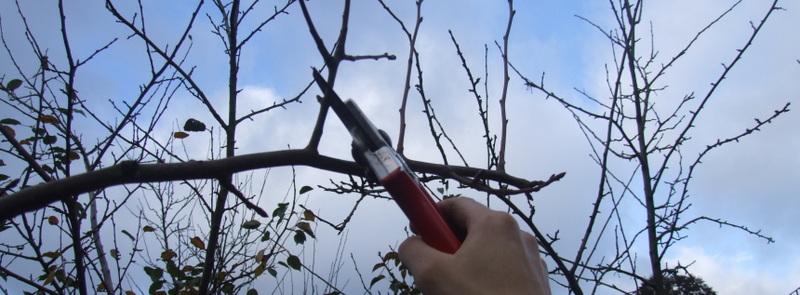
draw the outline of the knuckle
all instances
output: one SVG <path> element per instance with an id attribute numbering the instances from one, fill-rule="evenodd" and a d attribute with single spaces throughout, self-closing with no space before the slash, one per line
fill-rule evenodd
<path id="1" fill-rule="evenodd" d="M 487 215 L 485 222 L 494 228 L 500 229 L 515 230 L 519 230 L 518 224 L 515 218 L 511 215 L 504 212 L 497 211 L 493 211 Z"/>
<path id="2" fill-rule="evenodd" d="M 523 241 L 526 245 L 530 245 L 535 246 L 535 250 L 538 250 L 538 242 L 536 238 L 532 235 L 526 232 L 522 231 L 521 230 L 521 234 Z"/>

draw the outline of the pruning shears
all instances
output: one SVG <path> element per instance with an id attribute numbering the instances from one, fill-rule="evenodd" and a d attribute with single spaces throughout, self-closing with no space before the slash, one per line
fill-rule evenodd
<path id="1" fill-rule="evenodd" d="M 324 99 L 333 110 L 350 133 L 353 139 L 353 155 L 360 164 L 365 165 L 385 188 L 407 217 L 412 227 L 421 237 L 425 243 L 440 251 L 451 254 L 455 253 L 460 247 L 461 243 L 447 222 L 444 216 L 420 181 L 404 160 L 391 145 L 388 136 L 383 132 L 375 127 L 352 100 L 342 101 L 316 69 L 312 72 L 316 82 L 324 94 Z"/>

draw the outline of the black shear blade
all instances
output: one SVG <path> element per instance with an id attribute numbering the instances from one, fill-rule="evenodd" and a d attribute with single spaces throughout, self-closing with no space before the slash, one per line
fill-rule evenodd
<path id="1" fill-rule="evenodd" d="M 315 81 L 323 92 L 325 101 L 329 104 L 341 121 L 354 137 L 360 138 L 370 151 L 374 151 L 383 146 L 389 145 L 383 139 L 376 128 L 372 124 L 364 115 L 355 102 L 349 100 L 345 103 L 335 92 L 315 68 L 313 71 Z"/>

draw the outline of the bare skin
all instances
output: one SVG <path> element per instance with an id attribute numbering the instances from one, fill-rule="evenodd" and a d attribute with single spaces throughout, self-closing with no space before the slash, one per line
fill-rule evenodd
<path id="1" fill-rule="evenodd" d="M 439 206 L 457 228 L 465 232 L 466 236 L 460 249 L 452 255 L 441 252 L 425 244 L 420 237 L 414 236 L 410 237 L 401 244 L 398 251 L 400 259 L 411 271 L 420 290 L 427 295 L 456 294 L 526 294 L 551 295 L 545 262 L 540 258 L 537 240 L 528 233 L 521 231 L 515 219 L 507 213 L 492 210 L 471 199 L 465 198 L 454 198 L 440 202 Z"/>

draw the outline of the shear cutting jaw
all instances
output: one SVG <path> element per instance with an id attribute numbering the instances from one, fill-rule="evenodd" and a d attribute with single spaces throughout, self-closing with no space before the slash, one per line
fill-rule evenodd
<path id="1" fill-rule="evenodd" d="M 316 70 L 314 70 L 314 77 L 316 82 L 325 94 L 325 99 L 348 130 L 353 138 L 353 146 L 359 154 L 363 156 L 365 163 L 361 163 L 367 166 L 375 175 L 379 180 L 384 178 L 391 172 L 399 168 L 408 171 L 400 157 L 390 146 L 389 142 L 371 122 L 366 117 L 357 105 L 351 100 L 343 101 L 333 90 Z"/>
<path id="2" fill-rule="evenodd" d="M 459 249 L 461 242 L 446 221 L 442 212 L 399 154 L 392 148 L 388 137 L 374 126 L 364 115 L 355 103 L 350 100 L 344 103 L 315 69 L 314 78 L 322 90 L 325 96 L 325 101 L 333 110 L 351 134 L 353 139 L 353 151 L 356 161 L 368 168 L 386 189 L 407 217 L 424 241 L 438 250 L 446 253 L 453 254 Z"/>

